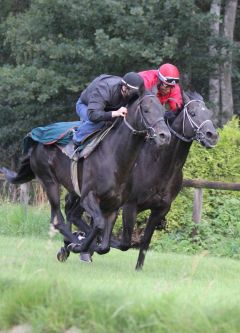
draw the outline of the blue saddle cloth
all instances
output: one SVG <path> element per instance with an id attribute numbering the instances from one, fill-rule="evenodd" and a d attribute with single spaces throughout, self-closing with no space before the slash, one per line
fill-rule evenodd
<path id="1" fill-rule="evenodd" d="M 67 145 L 72 139 L 74 131 L 80 124 L 80 121 L 77 121 L 73 122 L 60 122 L 51 124 L 43 127 L 39 127 L 32 129 L 32 131 L 24 138 L 23 145 L 23 153 L 27 153 L 30 148 L 33 144 L 33 142 L 37 142 L 42 143 L 46 145 L 57 143 L 61 145 Z"/>

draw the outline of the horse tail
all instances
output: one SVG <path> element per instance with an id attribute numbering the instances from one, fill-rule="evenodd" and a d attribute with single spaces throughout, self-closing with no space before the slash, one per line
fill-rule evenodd
<path id="1" fill-rule="evenodd" d="M 3 173 L 8 182 L 12 183 L 13 184 L 22 184 L 30 181 L 35 178 L 35 176 L 31 168 L 30 161 L 30 154 L 26 155 L 21 161 L 20 167 L 17 173 L 11 170 L 4 167 L 0 168 L 0 173 Z"/>

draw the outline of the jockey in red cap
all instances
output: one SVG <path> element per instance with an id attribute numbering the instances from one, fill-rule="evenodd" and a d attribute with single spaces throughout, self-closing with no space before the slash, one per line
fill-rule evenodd
<path id="1" fill-rule="evenodd" d="M 139 72 L 139 75 L 143 78 L 146 90 L 153 90 L 154 88 L 157 90 L 156 94 L 161 104 L 163 105 L 167 104 L 172 112 L 170 113 L 174 116 L 181 110 L 183 106 L 183 100 L 180 86 L 179 85 L 180 74 L 178 68 L 171 64 L 167 63 L 160 66 L 158 70 L 150 70 Z"/>

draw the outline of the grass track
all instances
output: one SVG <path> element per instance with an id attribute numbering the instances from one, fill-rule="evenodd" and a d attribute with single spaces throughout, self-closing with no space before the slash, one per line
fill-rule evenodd
<path id="1" fill-rule="evenodd" d="M 93 264 L 80 263 L 77 255 L 72 254 L 66 263 L 62 264 L 57 262 L 56 253 L 62 242 L 57 241 L 50 241 L 26 238 L 0 237 L 0 328 L 5 329 L 20 323 L 27 323 L 31 325 L 34 333 L 42 332 L 47 333 L 63 332 L 71 326 L 75 326 L 85 333 L 139 332 L 178 333 L 198 332 L 205 333 L 240 333 L 240 262 L 228 259 L 206 257 L 206 252 L 199 256 L 189 256 L 170 254 L 148 253 L 143 272 L 135 272 L 134 268 L 137 256 L 137 251 L 129 251 L 125 253 L 113 251 L 106 255 L 102 256 L 95 255 Z"/>

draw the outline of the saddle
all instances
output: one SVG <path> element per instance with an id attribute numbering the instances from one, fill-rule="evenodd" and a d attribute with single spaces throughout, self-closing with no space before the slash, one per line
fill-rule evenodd
<path id="1" fill-rule="evenodd" d="M 81 143 L 77 145 L 72 141 L 65 146 L 59 145 L 57 145 L 60 150 L 65 154 L 72 160 L 77 161 L 82 158 L 86 159 L 96 148 L 109 132 L 114 126 L 115 122 L 110 125 L 106 125 L 103 129 L 98 130 L 92 133 L 83 139 Z"/>
<path id="2" fill-rule="evenodd" d="M 113 127 L 115 124 L 115 122 L 110 125 L 92 133 L 88 136 L 76 147 L 76 146 L 72 140 L 69 144 L 65 146 L 57 145 L 60 150 L 71 159 L 71 178 L 74 189 L 76 193 L 79 197 L 81 197 L 81 193 L 80 188 L 78 181 L 78 160 L 82 158 L 86 159 L 96 148 L 109 132 Z"/>

